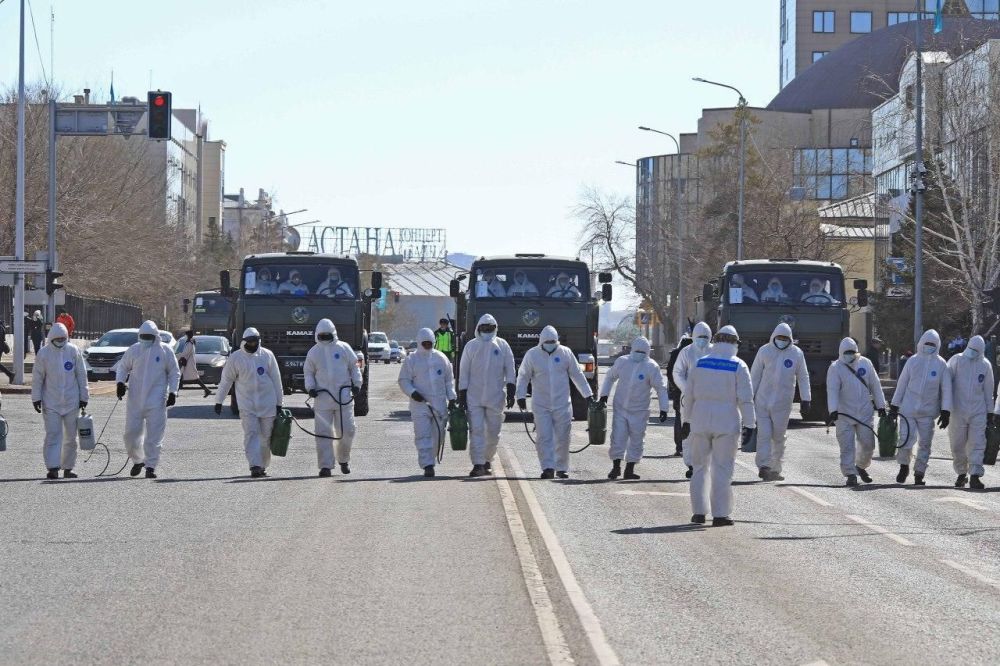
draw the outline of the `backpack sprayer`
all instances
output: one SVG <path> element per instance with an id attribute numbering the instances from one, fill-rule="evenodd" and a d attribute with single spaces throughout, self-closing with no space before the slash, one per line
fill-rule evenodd
<path id="1" fill-rule="evenodd" d="M 900 440 L 898 423 L 890 416 L 880 416 L 877 429 L 873 428 L 868 424 L 849 414 L 838 412 L 838 417 L 842 416 L 851 419 L 874 433 L 878 442 L 879 457 L 890 457 L 894 455 L 895 451 L 904 447 L 908 442 L 912 429 L 909 419 L 904 414 L 899 414 L 906 428 L 906 435 L 902 439 L 902 443 L 896 444 Z M 829 435 L 830 423 L 826 424 L 826 431 Z"/>
<path id="2" fill-rule="evenodd" d="M 337 441 L 343 439 L 344 425 L 343 409 L 353 404 L 354 398 L 352 391 L 354 384 L 339 387 L 338 393 L 342 396 L 345 389 L 351 392 L 345 402 L 326 388 L 315 389 L 317 393 L 326 393 L 340 407 L 339 416 L 341 436 L 327 435 L 320 435 L 303 427 L 288 409 L 283 409 L 281 415 L 277 416 L 269 445 L 274 456 L 286 456 L 291 434 L 291 423 L 308 435 L 322 439 Z M 308 397 L 305 404 L 307 408 L 313 408 Z"/>
<path id="3" fill-rule="evenodd" d="M 93 432 L 93 418 L 87 414 L 85 408 L 81 410 L 81 414 L 77 420 L 77 429 L 80 449 L 91 452 L 83 462 L 87 464 L 92 456 L 98 445 L 104 448 L 107 456 L 106 464 L 97 477 L 111 476 L 118 476 L 131 461 L 126 453 L 126 459 L 121 468 L 113 474 L 105 474 L 111 462 L 110 448 L 104 443 L 100 441 L 120 401 L 119 399 L 114 404 L 98 436 L 94 439 Z"/>
<path id="4" fill-rule="evenodd" d="M 593 445 L 602 445 L 606 444 L 607 428 L 607 405 L 599 400 L 591 400 L 588 406 L 587 421 L 588 443 L 577 449 L 570 449 L 570 453 L 579 453 Z M 529 439 L 533 444 L 537 444 L 528 427 L 527 419 L 523 418 L 523 422 L 526 433 Z M 528 412 L 521 408 L 521 416 L 526 416 Z"/>

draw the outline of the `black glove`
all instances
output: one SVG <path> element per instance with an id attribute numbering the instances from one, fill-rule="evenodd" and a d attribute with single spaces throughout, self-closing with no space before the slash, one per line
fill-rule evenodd
<path id="1" fill-rule="evenodd" d="M 681 429 L 682 441 L 686 439 L 690 434 L 691 426 L 690 428 L 690 423 L 683 423 Z"/>
<path id="2" fill-rule="evenodd" d="M 516 400 L 516 402 L 520 410 L 525 411 L 527 410 L 527 403 L 525 398 L 520 398 Z"/>
<path id="3" fill-rule="evenodd" d="M 992 413 L 987 415 L 987 419 L 988 425 L 995 427 L 1000 419 L 1000 415 L 994 414 Z"/>
<path id="4" fill-rule="evenodd" d="M 357 399 L 360 396 L 361 392 L 361 388 L 357 386 L 353 385 L 352 385 L 350 389 L 351 394 L 353 399 Z"/>
<path id="5" fill-rule="evenodd" d="M 425 400 L 421 393 L 418 391 L 414 391 L 410 396 L 412 400 L 416 401 L 417 402 L 424 402 Z"/>
<path id="6" fill-rule="evenodd" d="M 120 401 L 126 394 L 127 388 L 125 383 L 119 382 L 117 384 L 116 391 L 117 397 Z"/>
<path id="7" fill-rule="evenodd" d="M 515 400 L 515 394 L 516 388 L 514 384 L 506 384 L 506 408 L 509 409 L 514 406 Z"/>
<path id="8" fill-rule="evenodd" d="M 79 407 L 80 409 L 84 409 L 87 407 L 88 403 L 89 402 L 81 400 L 80 402 L 79 400 Z"/>
<path id="9" fill-rule="evenodd" d="M 447 406 L 449 411 L 453 410 L 455 409 L 457 405 L 457 401 L 454 399 L 450 399 Z"/>
<path id="10" fill-rule="evenodd" d="M 41 413 L 42 411 L 42 403 L 39 399 L 39 401 L 35 401 L 32 403 L 34 408 L 37 413 Z"/>
<path id="11" fill-rule="evenodd" d="M 170 393 L 169 393 L 167 398 L 166 405 L 167 407 L 174 406 L 176 402 L 176 394 L 172 392 Z"/>
<path id="12" fill-rule="evenodd" d="M 310 389 L 308 392 L 309 397 L 315 399 L 318 395 L 318 391 L 314 388 L 315 389 Z"/>
<path id="13" fill-rule="evenodd" d="M 804 414 L 810 412 L 811 402 L 809 401 L 800 401 L 800 413 Z"/>
<path id="14" fill-rule="evenodd" d="M 887 417 L 887 413 L 885 409 L 881 408 L 877 410 L 879 417 L 881 418 L 885 418 Z"/>
<path id="15" fill-rule="evenodd" d="M 829 414 L 826 424 L 827 426 L 831 426 L 836 422 L 839 416 L 839 412 L 835 410 Z"/>
<path id="16" fill-rule="evenodd" d="M 742 429 L 741 438 L 741 446 L 745 443 L 750 441 L 757 429 L 754 426 L 753 428 L 744 426 Z"/>
<path id="17" fill-rule="evenodd" d="M 659 413 L 659 423 L 663 423 L 667 420 L 668 416 L 667 412 L 663 410 L 662 409 Z"/>
<path id="18" fill-rule="evenodd" d="M 463 410 L 467 409 L 467 390 L 458 390 L 458 406 Z"/>
<path id="19" fill-rule="evenodd" d="M 182 369 L 183 368 L 187 365 L 187 358 L 183 358 L 179 359 L 179 365 Z"/>
<path id="20" fill-rule="evenodd" d="M 280 405 L 276 405 L 276 417 L 280 417 L 282 413 L 282 406 Z"/>
<path id="21" fill-rule="evenodd" d="M 608 396 L 606 395 L 599 398 L 599 402 L 604 405 L 607 405 L 608 400 Z"/>
<path id="22" fill-rule="evenodd" d="M 937 421 L 938 429 L 943 429 L 947 428 L 950 422 L 950 411 L 946 410 L 942 410 Z"/>
<path id="23" fill-rule="evenodd" d="M 222 411 L 222 404 L 217 402 L 214 406 L 214 411 L 216 415 L 221 415 Z"/>
<path id="24" fill-rule="evenodd" d="M 888 414 L 890 418 L 894 420 L 898 418 L 898 414 L 899 410 L 898 406 L 894 405 L 890 405 Z"/>

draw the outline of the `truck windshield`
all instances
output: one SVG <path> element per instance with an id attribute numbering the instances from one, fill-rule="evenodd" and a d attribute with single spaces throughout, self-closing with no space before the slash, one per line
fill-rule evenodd
<path id="1" fill-rule="evenodd" d="M 580 300 L 588 297 L 589 286 L 586 272 L 570 268 L 543 268 L 493 266 L 474 269 L 471 287 L 472 297 L 477 300 L 505 298 L 539 298 Z"/>
<path id="2" fill-rule="evenodd" d="M 315 264 L 262 263 L 245 266 L 243 280 L 244 293 L 249 296 L 273 296 L 314 297 L 355 300 L 357 292 L 357 271 L 352 266 Z"/>
<path id="3" fill-rule="evenodd" d="M 841 306 L 844 302 L 842 277 L 834 274 L 803 271 L 795 272 L 742 271 L 733 273 L 729 276 L 726 292 L 726 303 L 735 306 L 773 306 L 777 305 L 830 306 Z"/>
<path id="4" fill-rule="evenodd" d="M 194 305 L 193 312 L 201 314 L 228 314 L 230 309 L 229 302 L 219 294 L 211 294 L 209 295 L 196 295 Z"/>

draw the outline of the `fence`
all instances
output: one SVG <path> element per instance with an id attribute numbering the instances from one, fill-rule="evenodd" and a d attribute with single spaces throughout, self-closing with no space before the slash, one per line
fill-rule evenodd
<path id="1" fill-rule="evenodd" d="M 143 320 L 141 307 L 135 304 L 115 299 L 84 296 L 67 293 L 64 309 L 74 318 L 75 328 L 74 337 L 82 339 L 96 339 L 109 330 L 117 328 L 136 328 Z M 0 287 L 0 317 L 7 326 L 9 332 L 13 333 L 13 287 Z M 25 309 L 39 309 L 34 306 Z"/>

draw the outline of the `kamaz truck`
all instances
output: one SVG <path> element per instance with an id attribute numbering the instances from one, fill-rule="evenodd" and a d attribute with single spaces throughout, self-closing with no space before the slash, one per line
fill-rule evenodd
<path id="1" fill-rule="evenodd" d="M 232 299 L 226 297 L 217 290 L 213 291 L 201 291 L 196 293 L 192 303 L 191 327 L 196 335 L 227 335 L 232 305 Z"/>
<path id="2" fill-rule="evenodd" d="M 511 345 L 517 368 L 528 349 L 537 345 L 543 326 L 552 325 L 559 331 L 560 343 L 572 349 L 595 395 L 598 391 L 597 340 L 600 302 L 612 300 L 611 273 L 599 273 L 600 291 L 595 294 L 588 265 L 579 259 L 555 257 L 542 254 L 516 254 L 512 256 L 482 257 L 474 261 L 468 274 L 457 275 L 450 285 L 451 296 L 456 299 L 456 331 L 458 338 L 458 369 L 464 344 L 474 338 L 476 327 L 481 316 L 488 313 L 497 320 L 499 335 Z M 587 416 L 587 402 L 575 387 L 571 387 L 574 420 L 585 420 Z"/>
<path id="3" fill-rule="evenodd" d="M 724 325 L 733 325 L 739 333 L 740 341 L 738 356 L 750 366 L 759 348 L 770 343 L 770 337 L 775 327 L 783 321 L 792 328 L 794 341 L 804 353 L 810 376 L 812 395 L 810 411 L 803 415 L 806 421 L 825 420 L 827 412 L 825 380 L 828 366 L 838 358 L 839 342 L 850 334 L 851 307 L 867 305 L 867 280 L 854 280 L 857 298 L 849 299 L 846 294 L 844 272 L 836 263 L 804 260 L 745 260 L 726 263 L 721 277 L 705 285 L 697 310 L 699 318 L 709 324 L 715 332 Z"/>
<path id="4" fill-rule="evenodd" d="M 238 349 L 244 329 L 253 326 L 261 333 L 261 344 L 275 354 L 281 373 L 285 392 L 304 391 L 304 363 L 307 352 L 314 344 L 314 330 L 318 321 L 328 317 L 335 325 L 340 339 L 350 344 L 360 357 L 363 379 L 361 391 L 354 404 L 355 415 L 363 416 L 368 414 L 369 372 L 367 358 L 368 329 L 371 317 L 372 295 L 381 289 L 382 274 L 374 270 L 371 275 L 371 289 L 361 290 L 358 264 L 354 259 L 310 252 L 289 252 L 246 256 L 243 262 L 238 285 L 234 287 L 228 270 L 220 272 L 221 292 L 235 300 L 227 332 L 232 343 Z M 233 394 L 234 413 L 239 411 Z"/>

